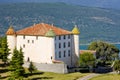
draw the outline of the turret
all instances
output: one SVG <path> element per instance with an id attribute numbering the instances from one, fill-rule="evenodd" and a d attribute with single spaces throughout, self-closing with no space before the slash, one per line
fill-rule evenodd
<path id="1" fill-rule="evenodd" d="M 6 33 L 7 37 L 8 48 L 9 48 L 11 53 L 12 53 L 16 45 L 16 33 L 13 28 L 14 27 L 10 26 Z"/>
<path id="2" fill-rule="evenodd" d="M 51 60 L 48 61 L 52 61 L 49 63 L 53 63 L 52 62 L 55 58 L 55 43 L 54 39 L 56 35 L 54 31 L 51 29 L 44 35 L 47 37 L 46 43 L 47 41 L 48 43 L 48 47 L 46 48 L 49 54 L 47 55 L 52 56 L 47 58 Z"/>
<path id="3" fill-rule="evenodd" d="M 75 26 L 72 31 L 73 37 L 73 41 L 72 39 L 73 43 L 73 59 L 72 57 L 73 60 L 72 61 L 74 62 L 72 63 L 76 65 L 74 66 L 78 65 L 79 57 L 79 36 L 80 32 L 77 26 L 75 24 Z"/>

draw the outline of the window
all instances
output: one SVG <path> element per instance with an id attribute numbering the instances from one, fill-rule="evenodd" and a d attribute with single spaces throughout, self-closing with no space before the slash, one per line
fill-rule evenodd
<path id="1" fill-rule="evenodd" d="M 68 39 L 70 39 L 70 35 L 68 35 Z"/>
<path id="2" fill-rule="evenodd" d="M 70 56 L 70 50 L 68 50 L 68 56 Z"/>
<path id="3" fill-rule="evenodd" d="M 59 58 L 61 58 L 61 51 L 59 51 Z"/>
<path id="4" fill-rule="evenodd" d="M 25 35 L 24 34 L 23 39 L 25 39 Z"/>
<path id="5" fill-rule="evenodd" d="M 65 34 L 63 38 L 66 39 L 66 38 Z"/>
<path id="6" fill-rule="evenodd" d="M 59 36 L 59 40 L 61 40 L 61 36 Z"/>
<path id="7" fill-rule="evenodd" d="M 32 43 L 34 43 L 34 40 L 32 40 Z"/>
<path id="8" fill-rule="evenodd" d="M 70 42 L 68 42 L 68 47 L 70 47 Z"/>
<path id="9" fill-rule="evenodd" d="M 36 36 L 36 40 L 38 40 L 38 36 Z"/>
<path id="10" fill-rule="evenodd" d="M 55 37 L 55 41 L 56 39 L 58 37 Z"/>
<path id="11" fill-rule="evenodd" d="M 55 50 L 56 48 L 56 42 L 55 44 Z"/>
<path id="12" fill-rule="evenodd" d="M 30 62 L 30 58 L 28 56 L 27 61 L 28 62 Z"/>
<path id="13" fill-rule="evenodd" d="M 65 42 L 64 42 L 63 46 L 65 49 L 66 45 Z"/>
<path id="14" fill-rule="evenodd" d="M 28 44 L 30 42 L 28 39 Z"/>
<path id="15" fill-rule="evenodd" d="M 64 51 L 64 57 L 66 57 L 66 51 Z"/>
<path id="16" fill-rule="evenodd" d="M 25 44 L 23 44 L 23 48 L 25 48 Z"/>
<path id="17" fill-rule="evenodd" d="M 52 61 L 52 57 L 51 55 L 51 59 Z"/>
<path id="18" fill-rule="evenodd" d="M 59 48 L 61 48 L 61 43 L 59 43 Z"/>

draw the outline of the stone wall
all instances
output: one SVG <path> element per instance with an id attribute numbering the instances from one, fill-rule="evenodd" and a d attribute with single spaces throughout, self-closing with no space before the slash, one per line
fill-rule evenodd
<path id="1" fill-rule="evenodd" d="M 60 64 L 42 64 L 38 63 L 33 63 L 35 67 L 36 65 L 37 70 L 48 72 L 62 73 L 68 73 L 67 65 L 62 63 Z M 29 62 L 25 62 L 23 66 L 28 68 L 30 63 Z"/>

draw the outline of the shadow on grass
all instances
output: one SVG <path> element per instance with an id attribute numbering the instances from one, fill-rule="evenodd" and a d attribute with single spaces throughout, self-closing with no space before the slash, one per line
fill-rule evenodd
<path id="1" fill-rule="evenodd" d="M 10 65 L 7 63 L 8 64 L 0 63 L 0 67 L 5 67 Z"/>
<path id="2" fill-rule="evenodd" d="M 37 78 L 33 78 L 30 80 L 35 80 L 46 79 L 53 79 L 53 77 L 35 77 Z"/>
<path id="3" fill-rule="evenodd" d="M 0 73 L 4 73 L 10 71 L 9 69 L 0 69 Z"/>
<path id="4" fill-rule="evenodd" d="M 36 72 L 32 73 L 26 73 L 25 72 L 24 77 L 27 77 L 35 75 L 44 74 L 44 72 Z"/>
<path id="5" fill-rule="evenodd" d="M 43 72 L 35 72 L 33 73 L 27 73 L 23 76 L 26 77 L 37 75 L 41 75 L 45 73 Z M 36 77 L 34 78 L 29 79 L 31 80 L 35 80 L 48 79 L 53 79 L 53 77 Z"/>

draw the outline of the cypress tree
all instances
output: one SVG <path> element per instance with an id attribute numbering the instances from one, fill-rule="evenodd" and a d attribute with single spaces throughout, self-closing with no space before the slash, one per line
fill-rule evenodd
<path id="1" fill-rule="evenodd" d="M 28 69 L 30 72 L 31 73 L 36 70 L 35 66 L 34 66 L 32 61 L 31 61 Z"/>
<path id="2" fill-rule="evenodd" d="M 8 56 L 10 53 L 9 54 L 10 49 L 8 48 L 7 41 L 6 37 L 2 37 L 4 38 L 1 38 L 0 43 L 0 57 L 4 63 L 5 65 L 8 61 Z"/>
<path id="3" fill-rule="evenodd" d="M 23 58 L 24 58 L 22 50 L 22 49 L 21 47 L 19 51 L 15 48 L 13 52 L 13 54 L 12 59 L 10 63 L 10 67 L 13 71 L 13 72 L 12 76 L 16 78 L 18 78 L 24 75 L 25 72 L 23 66 L 22 66 L 24 63 Z"/>

